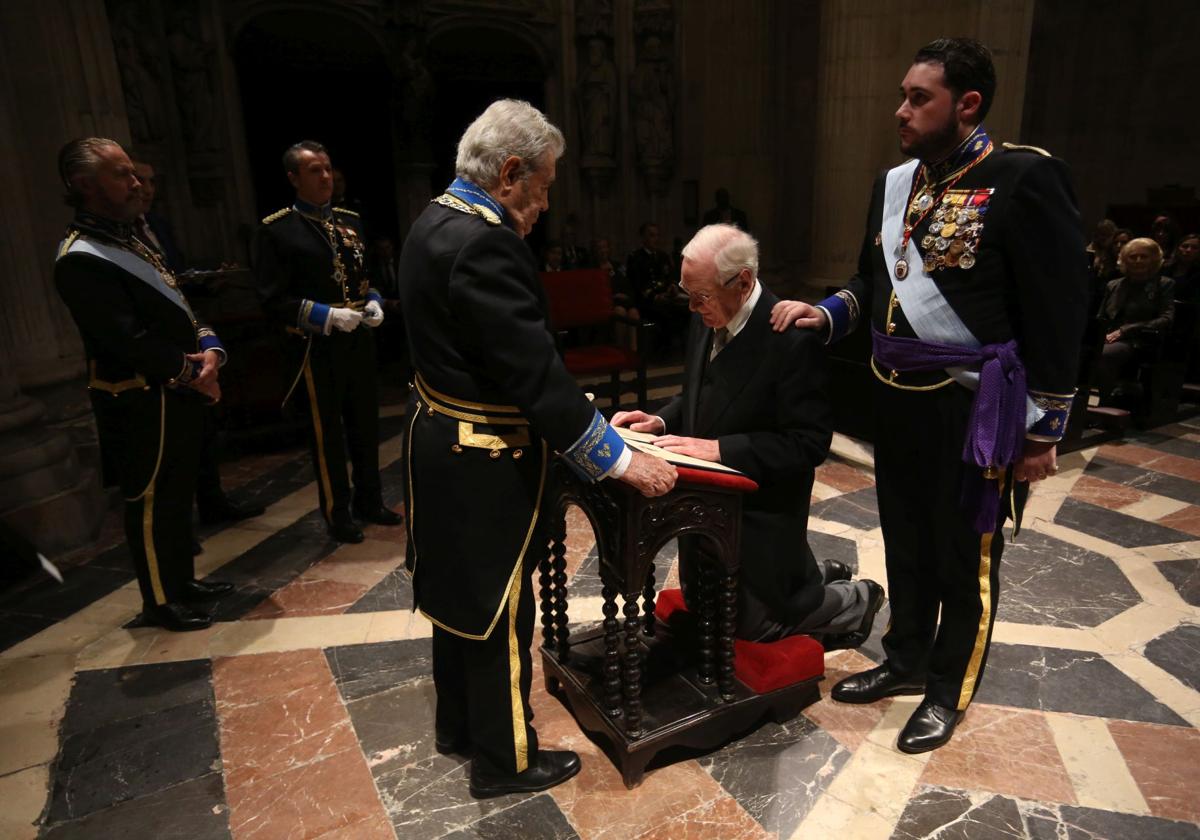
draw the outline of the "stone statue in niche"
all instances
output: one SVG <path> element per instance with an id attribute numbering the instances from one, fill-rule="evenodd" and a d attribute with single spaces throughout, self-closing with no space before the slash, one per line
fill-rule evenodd
<path id="1" fill-rule="evenodd" d="M 669 164 L 673 159 L 673 73 L 669 62 L 663 54 L 662 41 L 652 34 L 643 43 L 639 59 L 630 82 L 636 150 L 639 163 L 645 166 L 657 167 Z"/>
<path id="2" fill-rule="evenodd" d="M 149 17 L 140 3 L 126 2 L 119 7 L 112 18 L 112 35 L 132 138 L 139 145 L 155 144 L 165 136 L 165 123 L 160 94 L 160 77 L 161 57 L 156 48 L 157 40 L 149 28 Z"/>
<path id="3" fill-rule="evenodd" d="M 185 6 L 175 8 L 168 27 L 167 42 L 171 60 L 176 93 L 184 138 L 190 152 L 218 151 L 222 147 L 218 137 L 216 106 L 210 71 L 215 49 L 205 37 L 192 10 Z"/>
<path id="4" fill-rule="evenodd" d="M 414 34 L 406 39 L 399 59 L 400 83 L 398 95 L 399 113 L 396 123 L 410 148 L 415 150 L 428 148 L 431 139 L 433 119 L 433 106 L 435 94 L 433 77 L 424 62 L 419 38 Z"/>
<path id="5" fill-rule="evenodd" d="M 608 53 L 608 44 L 603 38 L 593 38 L 588 41 L 587 66 L 580 75 L 579 98 L 581 105 L 582 161 L 584 166 L 597 163 L 612 164 L 614 155 L 615 124 L 617 88 L 617 75 L 615 66 Z"/>
<path id="6" fill-rule="evenodd" d="M 605 36 L 612 36 L 612 0 L 577 0 L 576 28 L 577 34 L 584 37 Z"/>

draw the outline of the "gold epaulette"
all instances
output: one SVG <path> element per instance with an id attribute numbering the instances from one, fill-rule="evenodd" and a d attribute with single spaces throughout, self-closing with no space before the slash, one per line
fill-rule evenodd
<path id="1" fill-rule="evenodd" d="M 277 211 L 261 219 L 263 224 L 269 224 L 274 222 L 292 212 L 291 206 Z"/>
<path id="2" fill-rule="evenodd" d="M 360 213 L 346 208 L 340 207 L 334 207 L 331 209 L 335 212 L 338 212 L 350 215 L 356 218 L 361 218 Z"/>
<path id="3" fill-rule="evenodd" d="M 1004 149 L 1008 151 L 1027 151 L 1036 153 L 1049 158 L 1052 154 L 1043 148 L 1031 145 L 1014 144 L 1005 142 L 1001 144 Z"/>
<path id="4" fill-rule="evenodd" d="M 492 209 L 480 204 L 470 204 L 449 193 L 445 193 L 433 200 L 432 202 L 468 215 L 477 215 L 490 225 L 497 226 L 503 223 L 501 219 Z"/>
<path id="5" fill-rule="evenodd" d="M 61 245 L 57 257 L 61 258 L 66 255 L 66 254 L 75 241 L 80 235 L 79 230 L 71 230 Z"/>

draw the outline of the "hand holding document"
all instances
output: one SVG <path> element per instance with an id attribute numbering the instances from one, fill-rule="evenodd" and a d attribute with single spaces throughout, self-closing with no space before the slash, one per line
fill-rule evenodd
<path id="1" fill-rule="evenodd" d="M 670 451 L 655 445 L 654 441 L 661 436 L 644 432 L 636 432 L 626 427 L 615 427 L 627 445 L 636 451 L 652 455 L 660 458 L 676 465 L 740 475 L 739 471 L 719 463 L 694 457 L 677 452 Z"/>

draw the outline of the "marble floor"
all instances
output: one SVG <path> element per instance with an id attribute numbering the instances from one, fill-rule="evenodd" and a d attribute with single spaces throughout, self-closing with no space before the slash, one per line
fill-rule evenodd
<path id="1" fill-rule="evenodd" d="M 234 497 L 267 504 L 263 518 L 205 531 L 198 571 L 238 584 L 210 630 L 183 635 L 127 626 L 139 610 L 139 596 L 115 528 L 105 547 L 69 569 L 64 586 L 43 583 L 0 599 L 0 838 L 235 838 L 365 838 L 584 838 L 776 838 L 1124 840 L 1128 838 L 1200 838 L 1200 422 L 1188 421 L 1063 457 L 1061 473 L 1038 488 L 1027 511 L 1026 527 L 1004 555 L 1002 596 L 989 667 L 975 702 L 949 747 L 918 757 L 898 753 L 893 742 L 917 700 L 911 697 L 851 708 L 824 698 L 786 725 L 768 724 L 715 752 L 652 770 L 633 792 L 535 675 L 535 722 L 544 745 L 574 748 L 584 757 L 581 775 L 550 792 L 478 802 L 467 795 L 466 765 L 433 750 L 429 623 L 411 612 L 411 594 L 402 564 L 404 529 L 370 528 L 362 545 L 340 546 L 325 537 L 307 456 L 299 452 L 245 459 L 225 470 Z M 844 560 L 864 576 L 885 579 L 869 457 L 850 441 L 838 440 L 833 458 L 818 471 L 810 535 L 817 557 Z M 567 536 L 573 622 L 601 617 L 594 540 L 575 510 Z M 381 455 L 390 502 L 399 496 L 400 409 L 386 407 Z M 879 659 L 878 633 L 861 651 L 827 654 L 823 695 L 835 679 Z M 678 387 L 679 369 L 657 370 L 651 395 L 660 400 Z"/>

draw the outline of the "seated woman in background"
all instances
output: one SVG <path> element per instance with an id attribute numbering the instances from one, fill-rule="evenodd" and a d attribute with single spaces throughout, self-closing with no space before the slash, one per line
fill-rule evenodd
<path id="1" fill-rule="evenodd" d="M 1163 254 L 1157 242 L 1149 238 L 1130 239 L 1122 248 L 1116 262 L 1122 275 L 1108 283 L 1097 317 L 1105 329 L 1105 342 L 1096 370 L 1095 380 L 1099 390 L 1102 405 L 1109 404 L 1114 398 L 1132 394 L 1137 388 L 1131 383 L 1139 363 L 1147 359 L 1167 336 L 1174 317 L 1174 280 L 1160 275 L 1163 262 Z"/>
<path id="2" fill-rule="evenodd" d="M 1181 238 L 1170 259 L 1164 265 L 1162 274 L 1175 280 L 1175 299 L 1179 301 L 1200 302 L 1200 234 L 1190 233 Z"/>

